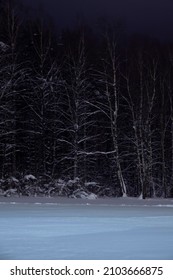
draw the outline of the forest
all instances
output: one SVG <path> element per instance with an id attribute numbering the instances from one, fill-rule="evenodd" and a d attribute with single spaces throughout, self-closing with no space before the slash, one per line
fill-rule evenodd
<path id="1" fill-rule="evenodd" d="M 138 34 L 128 37 L 120 24 L 111 24 L 101 21 L 98 29 L 94 30 L 85 24 L 81 24 L 72 29 L 63 30 L 58 34 L 53 26 L 41 18 L 33 18 L 21 20 L 20 11 L 8 1 L 0 1 L 0 179 L 0 195 L 13 188 L 19 193 L 28 195 L 27 189 L 37 188 L 46 190 L 48 194 L 70 195 L 79 188 L 87 192 L 92 192 L 101 196 L 129 196 L 146 198 L 153 197 L 173 197 L 173 43 L 159 40 Z"/>

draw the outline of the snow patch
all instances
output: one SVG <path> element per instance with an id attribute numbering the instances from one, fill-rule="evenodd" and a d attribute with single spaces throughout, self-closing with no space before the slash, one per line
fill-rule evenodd
<path id="1" fill-rule="evenodd" d="M 1 40 L 0 42 L 0 50 L 4 52 L 8 50 L 9 48 L 9 46 L 3 42 Z"/>
<path id="2" fill-rule="evenodd" d="M 25 175 L 24 178 L 24 180 L 29 181 L 30 180 L 34 180 L 32 181 L 36 180 L 36 177 L 31 174 L 27 175 Z"/>
<path id="3" fill-rule="evenodd" d="M 15 183 L 19 183 L 19 180 L 14 177 L 11 177 L 11 181 Z"/>
<path id="4" fill-rule="evenodd" d="M 92 186 L 96 186 L 98 184 L 95 182 L 87 182 L 83 185 L 85 185 L 85 187 Z"/>
<path id="5" fill-rule="evenodd" d="M 97 199 L 97 195 L 93 193 L 92 193 L 90 194 L 89 194 L 87 198 L 91 200 Z"/>
<path id="6" fill-rule="evenodd" d="M 72 180 L 68 180 L 67 184 L 65 184 L 69 187 L 71 187 L 75 184 L 77 184 L 81 181 L 80 180 L 77 176 L 76 178 Z"/>

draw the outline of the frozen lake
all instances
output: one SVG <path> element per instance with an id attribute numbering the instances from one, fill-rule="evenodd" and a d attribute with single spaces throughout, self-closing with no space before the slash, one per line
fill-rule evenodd
<path id="1" fill-rule="evenodd" d="M 173 259 L 173 201 L 171 200 L 163 205 L 159 202 L 144 202 L 129 200 L 102 200 L 95 202 L 76 200 L 72 200 L 56 203 L 53 199 L 52 204 L 37 200 L 41 204 L 32 203 L 19 200 L 14 204 L 7 199 L 1 198 L 0 203 L 0 259 L 63 259 L 78 259 L 82 260 L 89 259 L 140 259 Z"/>

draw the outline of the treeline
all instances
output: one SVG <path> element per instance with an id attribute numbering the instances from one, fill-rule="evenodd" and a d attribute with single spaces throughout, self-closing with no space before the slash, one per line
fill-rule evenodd
<path id="1" fill-rule="evenodd" d="M 116 196 L 134 196 L 151 197 L 158 196 L 169 197 L 173 196 L 173 53 L 173 44 L 161 43 L 156 40 L 142 36 L 135 36 L 127 41 L 119 28 L 105 25 L 101 32 L 94 33 L 87 26 L 81 26 L 73 30 L 65 30 L 57 37 L 50 28 L 40 20 L 31 20 L 21 23 L 15 9 L 8 3 L 3 6 L 1 2 L 0 21 L 0 167 L 1 178 L 16 177 L 32 174 L 37 177 L 44 176 L 50 180 L 54 178 L 79 178 L 85 183 L 91 181 L 101 182 L 110 190 L 109 194 Z"/>

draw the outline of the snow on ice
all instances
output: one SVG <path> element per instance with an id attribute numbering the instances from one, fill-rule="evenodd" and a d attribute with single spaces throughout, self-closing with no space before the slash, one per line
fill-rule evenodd
<path id="1" fill-rule="evenodd" d="M 87 259 L 173 259 L 173 200 L 169 199 L 148 199 L 144 201 L 138 199 L 126 198 L 98 199 L 92 200 L 88 203 L 82 199 L 25 197 L 25 198 L 0 197 L 0 259 Z"/>

